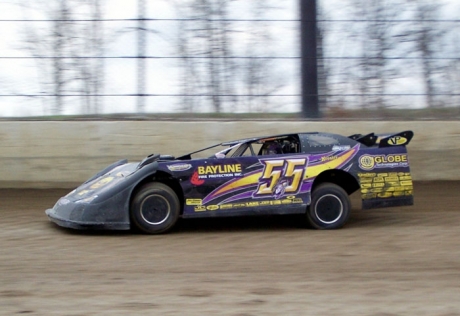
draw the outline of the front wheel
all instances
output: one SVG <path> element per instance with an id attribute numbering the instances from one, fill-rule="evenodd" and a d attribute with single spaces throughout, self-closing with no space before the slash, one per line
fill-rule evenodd
<path id="1" fill-rule="evenodd" d="M 351 203 L 348 195 L 340 186 L 330 183 L 324 183 L 315 188 L 312 193 L 311 204 L 308 206 L 306 215 L 309 223 L 316 229 L 336 229 L 342 227 L 348 220 L 350 213 Z"/>
<path id="2" fill-rule="evenodd" d="M 167 185 L 160 183 L 150 183 L 143 186 L 136 194 L 131 204 L 131 219 L 133 224 L 144 233 L 155 234 L 163 233 L 171 229 L 178 220 L 180 209 L 180 202 L 175 192 Z"/>

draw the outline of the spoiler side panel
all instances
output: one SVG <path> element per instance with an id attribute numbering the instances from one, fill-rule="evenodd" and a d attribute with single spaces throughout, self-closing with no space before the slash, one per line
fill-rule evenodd
<path id="1" fill-rule="evenodd" d="M 365 135 L 359 134 L 354 134 L 347 137 L 352 139 L 369 147 L 376 145 L 381 148 L 385 147 L 404 146 L 408 145 L 413 137 L 414 133 L 411 131 L 402 131 L 404 132 L 396 133 L 380 134 L 370 133 Z"/>
<path id="2" fill-rule="evenodd" d="M 386 147 L 401 146 L 405 146 L 409 144 L 409 143 L 413 137 L 414 133 L 411 131 L 404 131 L 399 133 L 388 136 L 379 140 L 379 148 Z"/>
<path id="3" fill-rule="evenodd" d="M 367 209 L 410 205 L 414 205 L 413 192 L 413 184 L 409 164 L 407 150 L 405 146 L 381 147 L 366 148 L 358 158 L 359 170 L 358 174 L 362 198 L 362 208 Z"/>

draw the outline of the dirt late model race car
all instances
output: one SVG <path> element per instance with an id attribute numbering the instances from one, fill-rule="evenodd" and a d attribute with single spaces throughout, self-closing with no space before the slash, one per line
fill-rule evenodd
<path id="1" fill-rule="evenodd" d="M 406 147 L 414 135 L 412 131 L 383 135 L 369 134 L 365 135 L 357 134 L 348 137 L 327 133 L 302 133 L 250 138 L 222 143 L 178 157 L 167 155 L 152 154 L 139 163 L 132 163 L 122 160 L 110 165 L 64 197 L 60 198 L 53 208 L 45 211 L 50 220 L 64 227 L 80 229 L 102 229 L 125 230 L 136 228 L 145 233 L 162 233 L 171 229 L 179 218 L 258 215 L 271 214 L 304 214 L 306 222 L 317 229 L 333 229 L 343 227 L 349 216 L 351 209 L 349 195 L 360 189 L 363 209 L 408 205 L 413 205 L 413 187 Z"/>

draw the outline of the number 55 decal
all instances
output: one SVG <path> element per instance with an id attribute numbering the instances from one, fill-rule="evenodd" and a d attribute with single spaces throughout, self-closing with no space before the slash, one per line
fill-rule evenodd
<path id="1" fill-rule="evenodd" d="M 253 197 L 261 197 L 275 194 L 274 189 L 278 183 L 283 182 L 285 194 L 293 194 L 297 193 L 306 170 L 308 162 L 308 158 L 303 158 L 299 159 L 283 159 L 261 160 L 259 161 L 265 166 L 261 177 L 259 180 L 259 185 Z"/>

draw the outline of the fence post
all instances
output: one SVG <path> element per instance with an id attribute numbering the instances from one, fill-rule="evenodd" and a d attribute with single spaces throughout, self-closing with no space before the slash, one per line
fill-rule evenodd
<path id="1" fill-rule="evenodd" d="M 145 56 L 146 44 L 146 23 L 145 18 L 146 4 L 146 0 L 138 0 L 138 28 L 137 32 L 138 38 L 137 75 L 138 76 L 137 83 L 137 113 L 144 113 L 145 109 L 145 97 L 146 75 L 146 60 Z"/>
<path id="2" fill-rule="evenodd" d="M 306 118 L 320 118 L 318 96 L 318 81 L 317 58 L 317 45 L 316 41 L 317 31 L 317 19 L 316 0 L 300 0 L 301 22 L 301 83 L 302 105 L 302 116 Z"/>

